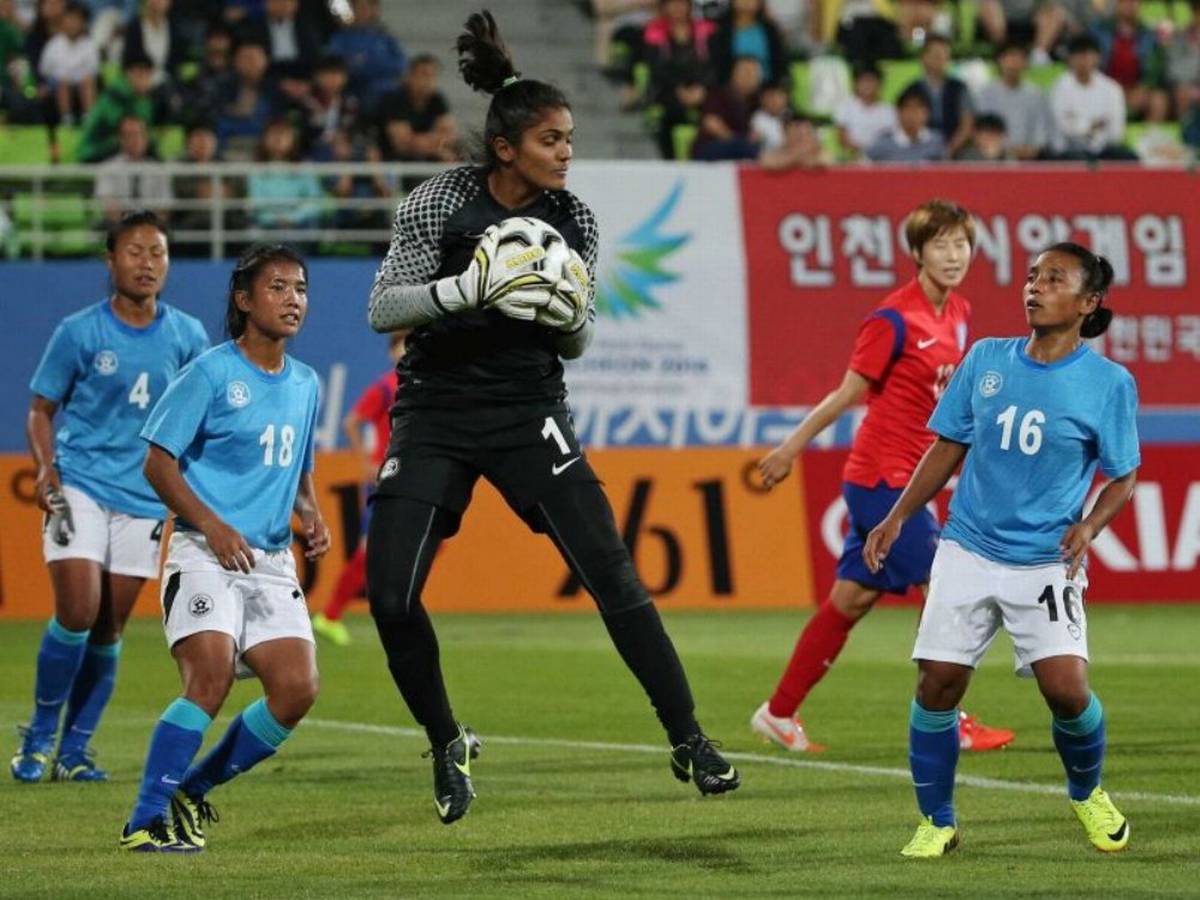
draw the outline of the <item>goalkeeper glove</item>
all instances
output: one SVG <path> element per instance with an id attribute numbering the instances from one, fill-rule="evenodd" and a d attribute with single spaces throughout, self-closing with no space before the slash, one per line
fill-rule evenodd
<path id="1" fill-rule="evenodd" d="M 577 252 L 572 250 L 548 303 L 536 311 L 535 321 L 543 326 L 566 332 L 577 331 L 587 320 L 591 292 L 590 279 L 586 264 Z"/>
<path id="2" fill-rule="evenodd" d="M 46 499 L 51 511 L 47 516 L 45 527 L 56 544 L 63 546 L 68 546 L 75 533 L 75 529 L 72 513 L 68 502 L 64 495 L 56 489 L 52 489 L 47 492 Z"/>

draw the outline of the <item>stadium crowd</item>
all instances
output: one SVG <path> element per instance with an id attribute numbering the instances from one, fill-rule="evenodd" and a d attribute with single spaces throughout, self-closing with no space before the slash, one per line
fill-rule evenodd
<path id="1" fill-rule="evenodd" d="M 598 62 L 621 87 L 625 108 L 640 111 L 658 132 L 661 154 L 668 158 L 760 160 L 765 166 L 800 166 L 842 161 L 1139 160 L 1152 164 L 1190 163 L 1200 145 L 1200 0 L 707 0 L 588 0 L 596 23 Z"/>
<path id="2" fill-rule="evenodd" d="M 171 198 L 199 200 L 211 196 L 214 181 L 200 176 L 164 177 L 151 164 L 163 159 L 202 163 L 218 161 L 454 161 L 462 157 L 456 121 L 438 87 L 440 63 L 431 56 L 408 57 L 402 45 L 380 19 L 380 0 L 358 0 L 342 5 L 316 0 L 40 0 L 0 0 L 0 121 L 48 129 L 50 161 L 101 163 L 95 191 L 110 219 L 131 204 L 166 210 Z M 391 197 L 395 193 L 381 178 L 328 177 L 266 167 L 241 181 L 221 180 L 217 189 L 254 200 L 243 223 L 262 228 L 349 227 L 363 222 L 321 220 L 322 197 Z M 175 126 L 186 133 L 180 156 L 160 153 L 154 138 L 162 126 Z M 208 227 L 210 211 L 185 209 L 174 214 L 174 226 Z M 60 137 L 68 129 L 76 134 L 74 153 L 64 153 Z M 378 210 L 337 212 L 344 220 L 380 215 Z"/>

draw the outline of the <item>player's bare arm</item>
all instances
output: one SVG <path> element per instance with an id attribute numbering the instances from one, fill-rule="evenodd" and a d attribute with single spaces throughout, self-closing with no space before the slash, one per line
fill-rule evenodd
<path id="1" fill-rule="evenodd" d="M 937 495 L 963 460 L 969 446 L 940 437 L 925 454 L 915 471 L 912 479 L 885 519 L 869 533 L 863 551 L 864 560 L 871 572 L 878 572 L 905 521 Z"/>
<path id="2" fill-rule="evenodd" d="M 330 547 L 330 533 L 321 515 L 317 499 L 312 473 L 308 472 L 302 476 L 293 509 L 300 518 L 305 547 L 305 557 L 310 560 L 315 560 L 324 555 Z"/>
<path id="3" fill-rule="evenodd" d="M 178 460 L 158 445 L 151 445 L 143 470 L 147 480 L 168 508 L 177 516 L 191 523 L 204 534 L 211 550 L 224 568 L 249 573 L 255 564 L 253 551 L 242 535 L 223 521 L 216 513 L 199 498 L 185 480 L 179 468 Z"/>
<path id="4" fill-rule="evenodd" d="M 871 382 L 862 375 L 852 370 L 847 370 L 841 384 L 827 395 L 803 420 L 787 438 L 757 464 L 765 487 L 769 489 L 787 478 L 797 457 L 819 433 L 835 421 L 848 409 L 860 402 Z"/>
<path id="5" fill-rule="evenodd" d="M 54 465 L 54 442 L 53 419 L 59 405 L 47 398 L 35 394 L 32 399 L 26 425 L 27 440 L 37 469 L 37 486 L 36 499 L 38 507 L 46 512 L 52 512 L 48 498 L 48 494 L 61 491 L 59 475 Z"/>
<path id="6" fill-rule="evenodd" d="M 1074 578 L 1082 565 L 1087 549 L 1092 541 L 1127 503 L 1132 496 L 1136 481 L 1137 469 L 1107 483 L 1101 491 L 1092 510 L 1083 520 L 1067 529 L 1061 541 L 1064 561 L 1069 563 L 1068 578 Z"/>

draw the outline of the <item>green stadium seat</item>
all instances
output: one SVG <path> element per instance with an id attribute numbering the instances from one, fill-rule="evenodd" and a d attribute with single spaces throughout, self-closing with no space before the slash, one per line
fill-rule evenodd
<path id="1" fill-rule="evenodd" d="M 674 125 L 671 131 L 673 158 L 677 160 L 691 160 L 692 147 L 698 134 L 699 129 L 697 125 L 689 124 Z"/>
<path id="2" fill-rule="evenodd" d="M 1172 19 L 1177 29 L 1186 29 L 1192 24 L 1194 17 L 1193 9 L 1190 3 L 1184 2 L 1177 2 L 1172 4 Z"/>
<path id="3" fill-rule="evenodd" d="M 43 252 L 49 256 L 82 256 L 97 253 L 101 245 L 96 229 L 96 215 L 90 205 L 90 198 L 76 193 L 48 192 L 42 195 L 42 227 L 45 233 Z M 23 252 L 31 252 L 34 244 L 32 231 L 35 220 L 37 197 L 30 193 L 16 193 L 12 199 L 12 217 L 17 230 L 20 247 Z"/>
<path id="4" fill-rule="evenodd" d="M 1173 135 L 1182 144 L 1182 123 L 1178 122 L 1156 123 L 1152 124 L 1139 122 L 1126 125 L 1124 140 L 1125 147 L 1136 151 L 1136 143 L 1151 129 L 1165 131 Z"/>
<path id="5" fill-rule="evenodd" d="M 46 128 L 39 126 L 7 126 L 0 129 L 0 158 L 8 165 L 45 165 L 50 158 L 48 134 Z"/>
<path id="6" fill-rule="evenodd" d="M 159 159 L 166 161 L 173 161 L 179 159 L 183 156 L 185 147 L 185 130 L 181 127 L 173 126 L 156 129 L 155 138 L 156 148 Z"/>
<path id="7" fill-rule="evenodd" d="M 881 94 L 883 101 L 890 103 L 895 103 L 901 92 L 910 84 L 921 77 L 922 71 L 919 61 L 915 60 L 884 60 L 879 63 L 883 77 L 882 81 Z"/>
<path id="8" fill-rule="evenodd" d="M 833 125 L 825 125 L 817 128 L 817 135 L 823 149 L 831 162 L 844 162 L 850 157 L 845 148 L 842 144 L 837 126 Z"/>
<path id="9" fill-rule="evenodd" d="M 975 0 L 958 0 L 955 10 L 956 14 L 957 47 L 962 48 L 970 48 L 976 43 L 978 11 L 978 6 Z"/>
<path id="10" fill-rule="evenodd" d="M 1044 92 L 1048 92 L 1055 82 L 1066 70 L 1065 64 L 1059 63 L 1052 63 L 1043 65 L 1030 66 L 1026 73 L 1026 80 Z"/>
<path id="11" fill-rule="evenodd" d="M 1166 0 L 1141 0 L 1138 17 L 1141 23 L 1149 28 L 1153 28 L 1162 22 L 1171 21 L 1172 17 L 1171 3 Z"/>
<path id="12" fill-rule="evenodd" d="M 807 114 L 810 107 L 810 85 L 809 76 L 810 72 L 808 63 L 804 61 L 796 61 L 791 64 L 789 73 L 791 84 L 791 104 L 793 109 L 799 112 Z"/>

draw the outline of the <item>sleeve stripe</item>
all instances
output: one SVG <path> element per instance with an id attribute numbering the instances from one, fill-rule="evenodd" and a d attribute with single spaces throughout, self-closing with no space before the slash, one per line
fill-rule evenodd
<path id="1" fill-rule="evenodd" d="M 897 361 L 902 355 L 906 339 L 906 324 L 900 313 L 893 309 L 884 309 L 875 312 L 868 318 L 881 318 L 886 320 L 893 326 L 893 346 L 889 366 Z"/>

